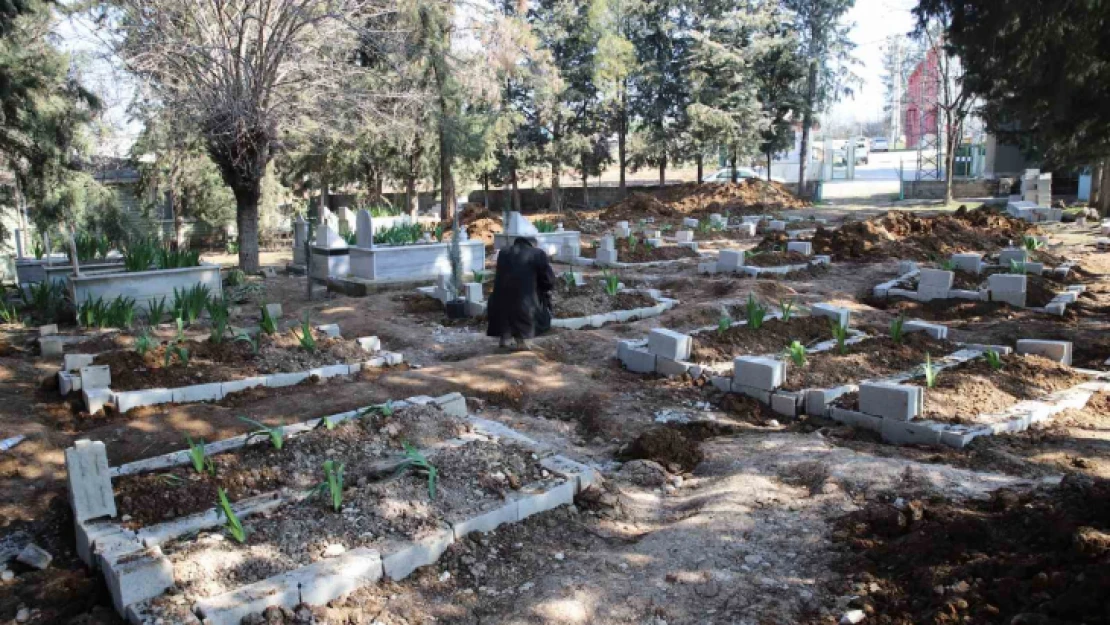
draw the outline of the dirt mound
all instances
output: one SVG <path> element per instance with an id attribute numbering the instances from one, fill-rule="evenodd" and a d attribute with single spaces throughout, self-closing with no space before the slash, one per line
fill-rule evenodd
<path id="1" fill-rule="evenodd" d="M 602 212 L 600 218 L 606 221 L 628 220 L 633 221 L 649 217 L 661 218 L 700 217 L 714 213 L 738 215 L 767 213 L 782 210 L 800 209 L 807 206 L 806 202 L 796 197 L 781 184 L 758 179 L 749 179 L 735 184 L 684 183 L 650 193 L 635 192 Z"/>
<path id="2" fill-rule="evenodd" d="M 630 443 L 621 453 L 622 460 L 652 460 L 668 468 L 674 465 L 684 470 L 691 470 L 703 459 L 703 455 L 697 443 L 686 436 L 675 428 L 667 427 L 658 427 L 645 432 Z"/>
<path id="3" fill-rule="evenodd" d="M 926 260 L 963 252 L 991 252 L 1021 240 L 1023 235 L 1041 233 L 1037 226 L 1010 217 L 993 208 L 985 207 L 973 210 L 962 207 L 954 213 L 924 217 L 908 212 L 892 211 L 883 216 L 860 222 L 847 223 L 835 230 L 818 229 L 812 240 L 814 254 L 828 254 L 838 259 L 866 258 L 870 259 L 893 258 Z M 784 237 L 783 233 L 774 233 L 760 247 L 781 245 Z"/>
<path id="4" fill-rule="evenodd" d="M 1025 493 L 998 490 L 988 502 L 910 504 L 902 507 L 875 503 L 842 519 L 834 536 L 852 552 L 841 563 L 856 601 L 865 612 L 882 615 L 881 623 L 1085 623 L 1108 622 L 1105 590 L 1110 587 L 1110 562 L 1104 553 L 1110 524 L 1110 483 L 1071 474 L 1058 487 Z"/>

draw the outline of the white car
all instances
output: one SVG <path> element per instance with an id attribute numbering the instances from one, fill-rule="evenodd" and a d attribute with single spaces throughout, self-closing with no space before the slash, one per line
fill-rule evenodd
<path id="1" fill-rule="evenodd" d="M 717 183 L 728 183 L 732 181 L 732 168 L 724 168 L 711 175 L 704 178 L 704 182 Z M 736 167 L 737 181 L 749 178 L 757 178 L 766 180 L 766 176 L 755 170 L 749 167 Z M 779 177 L 772 176 L 770 180 L 780 183 L 785 184 L 786 180 Z"/>
<path id="2" fill-rule="evenodd" d="M 871 152 L 884 152 L 889 151 L 889 144 L 888 140 L 884 137 L 879 137 L 871 139 Z"/>

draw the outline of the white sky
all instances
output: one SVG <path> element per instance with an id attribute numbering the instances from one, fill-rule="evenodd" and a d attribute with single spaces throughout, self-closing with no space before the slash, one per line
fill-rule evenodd
<path id="1" fill-rule="evenodd" d="M 881 46 L 889 35 L 904 36 L 913 29 L 914 23 L 911 11 L 917 0 L 856 0 L 855 5 L 846 18 L 855 24 L 850 37 L 856 44 L 855 54 L 861 63 L 855 71 L 864 81 L 862 87 L 858 88 L 854 98 L 837 103 L 832 107 L 830 115 L 835 120 L 866 122 L 882 116 L 883 98 Z"/>

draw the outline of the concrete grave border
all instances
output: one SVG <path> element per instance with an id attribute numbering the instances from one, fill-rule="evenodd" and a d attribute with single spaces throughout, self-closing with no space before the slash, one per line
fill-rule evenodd
<path id="1" fill-rule="evenodd" d="M 437 449 L 462 445 L 473 440 L 511 440 L 534 450 L 542 467 L 566 481 L 540 490 L 526 488 L 500 507 L 456 523 L 449 523 L 444 533 L 399 546 L 388 555 L 369 548 L 354 549 L 337 558 L 319 561 L 198 601 L 193 607 L 194 616 L 185 622 L 202 623 L 194 614 L 203 613 L 205 625 L 237 625 L 242 617 L 272 605 L 290 609 L 302 600 L 321 605 L 353 590 L 386 578 L 401 580 L 420 567 L 434 563 L 452 543 L 473 532 L 485 532 L 573 502 L 575 495 L 598 481 L 600 475 L 594 468 L 554 453 L 545 446 L 501 424 L 467 414 L 465 399 L 457 392 L 437 398 L 418 396 L 392 404 L 397 408 L 436 402 L 449 414 L 466 418 L 473 423 L 476 434 L 443 442 Z M 134 533 L 114 521 L 87 519 L 75 522 L 79 554 L 86 563 L 101 570 L 118 611 L 136 625 L 158 617 L 148 612 L 151 603 L 173 585 L 173 565 L 158 546 L 175 538 L 219 526 L 224 522 L 213 509 L 208 511 L 143 528 Z M 272 492 L 236 502 L 233 507 L 240 518 L 270 511 L 304 497 L 304 493 Z M 111 478 L 146 472 L 189 463 L 187 449 L 111 468 Z M 359 417 L 364 408 L 285 427 L 287 436 L 295 436 L 313 430 L 324 418 L 335 423 Z M 207 453 L 222 453 L 263 441 L 241 436 L 206 445 Z"/>

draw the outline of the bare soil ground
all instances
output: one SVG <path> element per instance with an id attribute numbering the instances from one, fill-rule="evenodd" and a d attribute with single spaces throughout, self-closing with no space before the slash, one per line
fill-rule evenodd
<path id="1" fill-rule="evenodd" d="M 253 278 L 242 309 L 252 316 L 261 302 L 282 302 L 287 325 L 310 310 L 313 323 L 339 323 L 345 337 L 377 335 L 389 350 L 404 352 L 407 366 L 282 389 L 254 389 L 211 404 L 163 405 L 86 420 L 50 386 L 59 364 L 38 356 L 32 330 L 4 327 L 0 343 L 0 438 L 24 434 L 26 440 L 0 455 L 0 540 L 21 531 L 55 556 L 45 572 L 9 562 L 12 580 L 0 580 L 0 623 L 24 616 L 28 623 L 119 624 L 101 582 L 76 561 L 64 484 L 63 449 L 79 438 L 104 440 L 113 465 L 185 447 L 185 435 L 210 441 L 243 433 L 242 415 L 274 426 L 340 412 L 395 398 L 461 391 L 473 413 L 504 423 L 602 470 L 607 482 L 571 507 L 458 543 L 441 561 L 403 582 L 371 586 L 335 602 L 252 622 L 302 622 L 310 611 L 326 622 L 395 625 L 428 622 L 574 624 L 836 623 L 848 609 L 869 609 L 868 622 L 954 622 L 952 614 L 979 622 L 1048 622 L 1099 622 L 1108 618 L 1090 607 L 1091 584 L 1106 579 L 1105 561 L 1085 555 L 1101 548 L 1107 512 L 1076 503 L 1105 501 L 1103 480 L 1110 479 L 1110 406 L 1105 395 L 1024 434 L 978 439 L 965 450 L 895 447 L 823 419 L 788 420 L 751 401 L 686 383 L 625 372 L 615 360 L 615 339 L 643 337 L 656 326 L 687 331 L 736 313 L 750 295 L 770 306 L 793 299 L 802 307 L 823 301 L 852 309 L 853 327 L 884 337 L 901 304 L 877 307 L 866 299 L 874 284 L 897 276 L 897 259 L 1002 245 L 1019 227 L 1001 220 L 946 213 L 941 223 L 966 233 L 926 245 L 941 225 L 916 231 L 923 216 L 898 216 L 877 239 L 828 235 L 843 259 L 824 272 L 777 279 L 700 275 L 688 264 L 620 270 L 622 283 L 657 288 L 683 303 L 659 317 L 592 330 L 558 331 L 537 340 L 534 352 L 500 352 L 479 321 L 449 325 L 439 311 L 414 309 L 408 287 L 384 288 L 365 299 L 316 292 L 308 301 L 303 277 Z M 1046 225 L 1053 253 L 1080 261 L 1088 292 L 1064 319 L 996 306 L 948 313 L 952 340 L 1011 344 L 1020 337 L 1074 341 L 1076 366 L 1101 369 L 1110 352 L 1110 259 L 1093 251 L 1097 229 Z M 133 336 L 97 337 L 104 346 L 132 345 Z M 854 216 L 850 209 L 806 209 L 808 213 Z M 1066 473 L 1094 480 L 1090 487 L 1069 477 L 1065 487 L 1054 487 Z M 288 256 L 270 255 L 264 260 L 283 267 Z M 719 212 L 692 200 L 691 211 Z M 927 316 L 923 308 L 906 308 L 907 316 Z M 923 360 L 916 351 L 900 365 Z"/>

